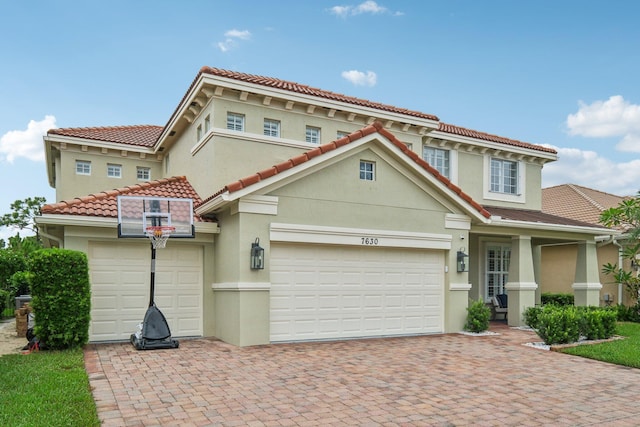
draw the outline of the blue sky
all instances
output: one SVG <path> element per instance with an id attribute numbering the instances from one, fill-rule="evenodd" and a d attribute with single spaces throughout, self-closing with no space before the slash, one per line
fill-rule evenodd
<path id="1" fill-rule="evenodd" d="M 204 65 L 284 79 L 358 97 L 437 115 L 444 122 L 558 149 L 560 160 L 544 167 L 543 186 L 573 183 L 620 195 L 635 194 L 640 188 L 640 2 L 629 0 L 593 1 L 409 0 L 343 1 L 261 0 L 236 2 L 212 0 L 96 1 L 0 1 L 3 19 L 0 28 L 0 176 L 0 214 L 7 213 L 13 200 L 40 195 L 55 203 L 55 191 L 48 185 L 41 138 L 49 128 L 151 124 L 164 125 L 200 69 Z"/>

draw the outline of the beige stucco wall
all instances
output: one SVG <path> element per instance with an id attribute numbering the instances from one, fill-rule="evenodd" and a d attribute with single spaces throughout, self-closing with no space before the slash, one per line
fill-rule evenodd
<path id="1" fill-rule="evenodd" d="M 569 245 L 543 246 L 541 251 L 542 257 L 542 264 L 540 280 L 540 292 L 561 293 L 574 293 L 572 286 L 575 281 L 575 275 L 577 248 L 576 244 L 567 244 Z M 618 248 L 614 245 L 604 245 L 597 248 L 597 260 L 600 273 L 599 277 L 600 283 L 604 286 L 600 292 L 600 299 L 602 304 L 602 296 L 607 293 L 613 296 L 614 301 L 618 301 L 618 284 L 612 283 L 612 278 L 602 273 L 601 267 L 607 263 L 618 264 Z M 623 295 L 623 301 L 626 301 L 627 295 Z"/>
<path id="2" fill-rule="evenodd" d="M 162 178 L 161 163 L 156 156 L 143 155 L 137 152 L 127 152 L 127 156 L 121 156 L 122 151 L 112 150 L 105 153 L 96 148 L 90 147 L 85 151 L 71 145 L 70 148 L 61 151 L 59 162 L 56 166 L 56 201 L 67 200 L 99 192 L 123 187 L 141 182 L 137 180 L 137 166 L 149 167 L 152 180 Z M 76 174 L 76 160 L 91 161 L 91 175 L 82 175 Z M 111 178 L 107 176 L 107 164 L 116 164 L 122 166 L 122 178 Z"/>

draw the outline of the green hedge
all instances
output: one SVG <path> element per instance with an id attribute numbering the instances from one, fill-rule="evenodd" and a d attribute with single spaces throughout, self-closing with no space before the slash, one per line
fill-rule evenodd
<path id="1" fill-rule="evenodd" d="M 42 249 L 31 254 L 29 261 L 29 271 L 33 274 L 31 278 L 32 306 L 35 313 L 35 334 L 48 349 L 61 349 L 79 347 L 87 343 L 90 318 L 90 288 L 87 256 L 83 253 L 75 250 L 55 249 Z"/>
<path id="2" fill-rule="evenodd" d="M 27 264 L 24 255 L 18 252 L 4 249 L 0 251 L 0 315 L 8 308 L 12 308 L 14 303 L 13 299 L 17 296 L 12 288 L 12 284 L 11 279 L 14 274 L 26 270 Z"/>
<path id="3" fill-rule="evenodd" d="M 558 306 L 551 303 L 542 307 L 529 307 L 524 314 L 525 323 L 534 329 L 547 345 L 572 343 L 579 341 L 581 337 L 591 340 L 609 338 L 615 334 L 617 317 L 617 310 L 608 308 L 592 307 Z"/>
<path id="4" fill-rule="evenodd" d="M 543 305 L 552 304 L 560 306 L 567 306 L 574 305 L 574 295 L 570 293 L 541 293 L 541 304 Z"/>
<path id="5" fill-rule="evenodd" d="M 489 329 L 489 322 L 491 315 L 491 309 L 486 305 L 482 299 L 475 301 L 471 301 L 471 303 L 467 309 L 468 313 L 467 320 L 464 329 L 468 331 L 477 333 L 485 331 Z"/>

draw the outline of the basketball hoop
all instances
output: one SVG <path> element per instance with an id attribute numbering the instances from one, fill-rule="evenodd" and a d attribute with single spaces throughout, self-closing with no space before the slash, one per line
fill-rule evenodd
<path id="1" fill-rule="evenodd" d="M 153 248 L 156 249 L 161 248 L 165 248 L 166 243 L 172 232 L 175 231 L 175 227 L 171 226 L 150 226 L 146 228 L 146 233 L 145 233 L 150 240 Z"/>

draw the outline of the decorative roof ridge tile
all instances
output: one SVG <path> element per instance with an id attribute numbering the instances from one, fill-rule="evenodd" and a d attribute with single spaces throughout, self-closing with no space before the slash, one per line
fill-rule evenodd
<path id="1" fill-rule="evenodd" d="M 557 150 L 543 146 L 496 135 L 470 129 L 455 125 L 442 122 L 439 122 L 438 131 L 463 136 L 494 142 L 536 150 L 553 154 L 557 154 Z"/>
<path id="2" fill-rule="evenodd" d="M 272 167 L 240 179 L 228 184 L 218 191 L 203 200 L 197 207 L 206 203 L 227 192 L 232 193 L 241 190 L 257 183 L 262 180 L 276 175 L 284 171 L 306 162 L 312 158 L 318 156 L 317 150 L 324 154 L 362 138 L 377 132 L 386 138 L 406 155 L 415 163 L 432 175 L 448 188 L 468 203 L 483 216 L 488 219 L 492 215 L 482 206 L 476 202 L 458 186 L 442 175 L 434 168 L 418 156 L 399 140 L 379 122 L 375 122 L 338 140 L 327 143 L 303 153 Z"/>

